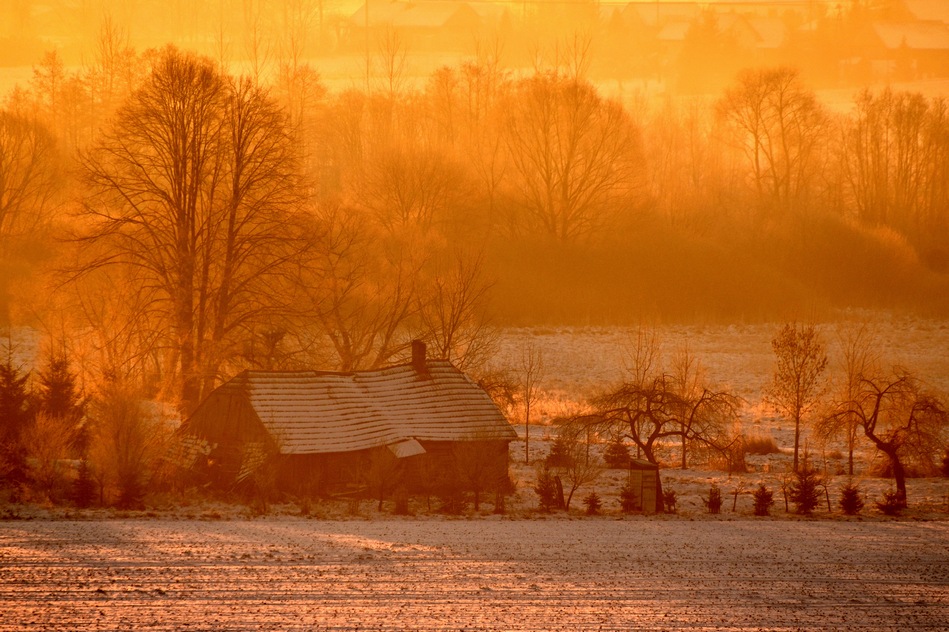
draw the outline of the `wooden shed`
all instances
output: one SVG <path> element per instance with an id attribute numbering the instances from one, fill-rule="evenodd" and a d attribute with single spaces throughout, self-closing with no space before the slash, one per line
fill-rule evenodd
<path id="1" fill-rule="evenodd" d="M 658 492 L 659 486 L 659 469 L 657 465 L 641 459 L 630 459 L 628 484 L 635 492 L 638 506 L 634 506 L 634 510 L 640 510 L 647 514 L 653 514 L 660 510 L 660 500 Z"/>
<path id="2" fill-rule="evenodd" d="M 448 361 L 426 359 L 424 345 L 415 344 L 412 363 L 375 370 L 350 372 L 310 371 L 245 371 L 213 391 L 181 427 L 177 463 L 225 487 L 264 473 L 273 474 L 281 488 L 304 488 L 323 492 L 370 484 L 374 477 L 390 484 L 395 477 L 409 488 L 430 485 L 433 480 L 455 475 L 461 461 L 469 465 L 475 475 L 488 479 L 507 476 L 509 441 L 516 439 L 516 433 L 486 392 Z"/>

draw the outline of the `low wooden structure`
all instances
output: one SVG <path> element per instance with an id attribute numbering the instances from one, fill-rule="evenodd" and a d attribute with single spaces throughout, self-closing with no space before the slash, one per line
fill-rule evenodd
<path id="1" fill-rule="evenodd" d="M 437 484 L 459 476 L 487 491 L 496 479 L 507 478 L 508 444 L 517 434 L 485 391 L 447 360 L 427 360 L 423 344 L 415 344 L 412 363 L 375 370 L 350 372 L 306 371 L 283 372 L 245 371 L 213 391 L 181 427 L 177 462 L 222 487 L 269 476 L 280 488 L 317 493 L 331 493 L 357 489 L 405 487 L 432 490 Z"/>
<path id="2" fill-rule="evenodd" d="M 656 513 L 659 509 L 661 500 L 658 496 L 659 482 L 659 469 L 657 465 L 641 459 L 630 459 L 628 485 L 635 493 L 638 506 L 634 506 L 633 509 L 648 514 Z"/>

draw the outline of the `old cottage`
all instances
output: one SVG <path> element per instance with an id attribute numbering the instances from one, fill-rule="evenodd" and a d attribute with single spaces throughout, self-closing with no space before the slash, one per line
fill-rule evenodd
<path id="1" fill-rule="evenodd" d="M 496 480 L 507 475 L 508 444 L 517 435 L 486 392 L 447 360 L 426 359 L 424 344 L 414 344 L 412 363 L 375 370 L 348 372 L 308 371 L 244 371 L 212 392 L 180 429 L 180 463 L 219 485 L 228 486 L 267 475 L 281 487 L 331 493 L 352 488 L 400 484 L 416 489 L 459 478 L 488 490 Z"/>

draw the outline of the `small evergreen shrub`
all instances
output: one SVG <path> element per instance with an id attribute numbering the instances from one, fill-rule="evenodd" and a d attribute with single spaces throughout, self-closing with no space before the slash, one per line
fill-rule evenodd
<path id="1" fill-rule="evenodd" d="M 770 515 L 770 510 L 774 503 L 773 492 L 762 483 L 753 493 L 754 505 L 754 516 L 766 516 Z"/>
<path id="2" fill-rule="evenodd" d="M 622 437 L 617 437 L 610 441 L 604 452 L 604 460 L 608 468 L 619 469 L 624 469 L 629 467 L 630 463 L 630 451 L 628 446 L 623 442 Z"/>
<path id="3" fill-rule="evenodd" d="M 572 458 L 570 454 L 569 440 L 563 436 L 558 436 L 551 447 L 551 451 L 546 458 L 545 464 L 550 467 L 569 467 L 572 463 Z"/>
<path id="4" fill-rule="evenodd" d="M 640 508 L 638 494 L 634 487 L 628 483 L 620 490 L 620 502 L 621 508 L 624 513 L 632 513 Z"/>
<path id="5" fill-rule="evenodd" d="M 851 482 L 844 486 L 841 490 L 841 496 L 839 502 L 839 506 L 846 515 L 855 515 L 860 513 L 864 506 L 862 495 L 857 485 Z"/>
<path id="6" fill-rule="evenodd" d="M 87 459 L 83 458 L 79 464 L 77 476 L 73 483 L 73 500 L 77 507 L 82 508 L 87 508 L 92 504 L 95 498 L 96 490 L 96 485 Z"/>
<path id="7" fill-rule="evenodd" d="M 898 516 L 904 508 L 903 502 L 902 504 L 897 493 L 898 492 L 890 490 L 883 493 L 883 500 L 876 503 L 877 508 L 883 513 L 888 516 Z"/>
<path id="8" fill-rule="evenodd" d="M 702 499 L 709 513 L 714 514 L 718 514 L 720 513 L 723 500 L 721 490 L 717 485 L 713 484 L 710 488 L 708 495 Z"/>
<path id="9" fill-rule="evenodd" d="M 673 514 L 677 512 L 677 495 L 676 490 L 665 490 L 662 495 L 665 511 Z"/>
<path id="10" fill-rule="evenodd" d="M 795 505 L 796 513 L 803 515 L 810 515 L 820 502 L 820 488 L 822 481 L 820 476 L 816 469 L 809 467 L 805 459 L 798 471 L 794 473 L 794 479 L 791 484 L 789 492 L 789 498 Z"/>
<path id="11" fill-rule="evenodd" d="M 549 512 L 556 506 L 557 490 L 555 479 L 549 465 L 545 462 L 542 468 L 538 473 L 537 481 L 534 487 L 535 492 L 538 496 L 540 507 L 544 512 Z"/>
<path id="12" fill-rule="evenodd" d="M 586 511 L 587 515 L 597 515 L 602 506 L 602 502 L 598 494 L 594 491 L 591 491 L 583 500 L 583 502 L 586 507 Z"/>

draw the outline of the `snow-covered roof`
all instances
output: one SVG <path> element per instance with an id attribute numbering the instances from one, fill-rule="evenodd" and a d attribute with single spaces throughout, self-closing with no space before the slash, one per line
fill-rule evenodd
<path id="1" fill-rule="evenodd" d="M 873 28 L 885 47 L 889 49 L 897 49 L 905 45 L 908 49 L 921 50 L 949 50 L 949 26 L 938 22 L 903 22 L 898 23 L 875 23 Z"/>
<path id="2" fill-rule="evenodd" d="M 917 20 L 935 20 L 949 23 L 949 3 L 944 0 L 903 0 L 903 3 L 908 12 Z"/>
<path id="3" fill-rule="evenodd" d="M 763 49 L 777 49 L 787 41 L 788 31 L 786 23 L 782 20 L 777 18 L 759 17 L 752 17 L 747 19 L 747 22 L 754 30 L 758 37 L 757 47 Z"/>
<path id="4" fill-rule="evenodd" d="M 247 421 L 227 420 L 228 415 L 254 416 L 274 440 L 282 454 L 306 454 L 348 452 L 390 445 L 409 440 L 436 441 L 513 440 L 517 435 L 489 396 L 463 373 L 446 360 L 428 360 L 424 372 L 418 372 L 411 363 L 377 370 L 344 373 L 312 371 L 282 372 L 246 371 L 215 390 L 190 418 L 186 432 L 206 436 L 210 427 L 219 432 L 228 428 L 246 427 Z"/>

